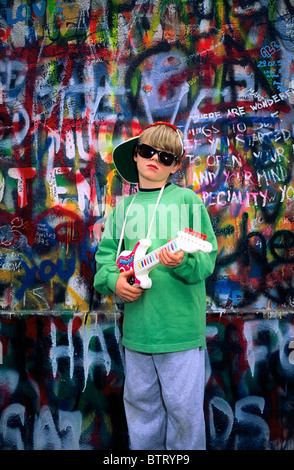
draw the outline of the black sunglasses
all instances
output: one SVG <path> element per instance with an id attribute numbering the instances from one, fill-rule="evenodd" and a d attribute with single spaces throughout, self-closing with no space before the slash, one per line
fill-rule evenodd
<path id="1" fill-rule="evenodd" d="M 179 159 L 174 154 L 164 151 L 159 151 L 148 145 L 143 143 L 139 143 L 137 147 L 138 154 L 143 158 L 147 159 L 152 158 L 155 153 L 159 154 L 158 155 L 158 161 L 165 166 L 170 166 Z"/>

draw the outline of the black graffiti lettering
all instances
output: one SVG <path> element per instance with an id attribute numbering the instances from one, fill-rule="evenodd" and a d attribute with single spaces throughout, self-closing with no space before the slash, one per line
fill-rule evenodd
<path id="1" fill-rule="evenodd" d="M 255 231 L 248 233 L 248 214 L 244 213 L 242 217 L 241 230 L 241 236 L 237 244 L 236 250 L 232 253 L 218 257 L 217 264 L 220 266 L 225 266 L 241 258 L 245 266 L 249 266 L 250 262 L 250 254 L 256 257 L 261 263 L 265 263 L 268 267 L 272 264 L 267 261 L 267 247 L 269 247 L 270 252 L 276 259 L 282 263 L 294 263 L 294 256 L 289 258 L 289 250 L 294 247 L 294 236 L 293 232 L 286 230 L 277 230 L 267 243 L 265 236 L 261 232 Z M 213 219 L 213 226 L 217 236 L 226 236 L 231 235 L 235 232 L 233 226 L 228 226 L 222 229 L 217 228 L 220 218 L 218 217 Z M 260 240 L 261 250 L 257 250 L 251 246 L 249 250 L 249 239 L 256 237 Z"/>
<path id="2" fill-rule="evenodd" d="M 291 296 L 291 284 L 289 280 L 283 283 L 275 281 L 275 277 L 280 275 L 275 272 L 283 265 L 289 265 L 294 263 L 294 233 L 288 230 L 278 230 L 268 240 L 263 233 L 256 231 L 248 232 L 248 214 L 244 213 L 242 217 L 240 232 L 240 237 L 235 245 L 234 251 L 228 254 L 224 254 L 220 253 L 217 259 L 215 271 L 207 283 L 207 292 L 219 306 L 220 304 L 219 296 L 217 294 L 217 282 L 223 279 L 222 273 L 223 269 L 236 263 L 240 271 L 244 273 L 247 270 L 251 270 L 253 266 L 258 268 L 259 272 L 259 276 L 255 278 L 253 285 L 248 281 L 240 284 L 243 298 L 238 305 L 241 309 L 257 300 L 261 292 L 267 297 L 273 301 L 281 304 Z M 214 230 L 218 238 L 228 238 L 235 235 L 235 230 L 233 226 L 229 225 L 223 228 L 217 228 L 221 218 L 217 216 L 212 221 Z M 228 275 L 225 279 L 229 279 Z M 270 276 L 269 280 L 266 276 Z"/>
<path id="3" fill-rule="evenodd" d="M 279 230 L 274 234 L 269 243 L 271 253 L 275 258 L 283 263 L 294 263 L 294 253 L 292 258 L 291 253 L 289 258 L 289 250 L 294 247 L 294 233 L 287 230 Z"/>

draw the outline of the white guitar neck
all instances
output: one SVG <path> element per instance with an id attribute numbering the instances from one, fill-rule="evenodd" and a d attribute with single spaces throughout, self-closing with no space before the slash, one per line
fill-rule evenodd
<path id="1" fill-rule="evenodd" d="M 159 252 L 165 248 L 169 251 L 175 253 L 181 251 L 181 249 L 177 244 L 177 239 L 174 239 L 164 245 L 153 251 L 149 253 L 135 263 L 135 271 L 142 272 L 146 270 L 148 270 L 148 271 L 159 264 Z"/>
<path id="2" fill-rule="evenodd" d="M 206 237 L 201 234 L 197 232 L 193 232 L 194 234 L 190 233 L 193 231 L 182 232 L 178 232 L 178 237 L 170 241 L 164 245 L 154 250 L 141 258 L 137 259 L 134 264 L 135 272 L 139 274 L 145 271 L 149 271 L 159 264 L 159 252 L 165 248 L 169 251 L 174 253 L 178 252 L 182 250 L 185 252 L 192 253 L 198 251 L 202 251 L 208 253 L 212 250 L 212 246 L 210 242 L 206 241 Z"/>

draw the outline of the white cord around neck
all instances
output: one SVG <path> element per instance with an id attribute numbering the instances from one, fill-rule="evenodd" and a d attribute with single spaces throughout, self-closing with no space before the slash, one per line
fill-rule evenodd
<path id="1" fill-rule="evenodd" d="M 133 198 L 130 204 L 127 209 L 123 225 L 121 232 L 120 238 L 117 250 L 116 259 L 117 260 L 120 254 L 124 233 L 126 223 L 128 214 L 131 207 L 137 195 L 137 193 L 136 193 Z"/>
<path id="2" fill-rule="evenodd" d="M 118 246 L 117 250 L 116 259 L 117 260 L 120 255 L 122 243 L 123 240 L 126 223 L 129 211 L 138 193 L 136 193 L 127 209 L 122 229 Z M 155 207 L 151 221 L 149 227 L 146 239 L 149 239 L 155 215 L 161 198 L 163 192 L 165 188 L 165 186 L 163 186 L 160 191 Z"/>

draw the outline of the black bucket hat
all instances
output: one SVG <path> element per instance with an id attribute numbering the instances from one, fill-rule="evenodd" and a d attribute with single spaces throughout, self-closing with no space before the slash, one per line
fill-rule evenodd
<path id="1" fill-rule="evenodd" d="M 116 168 L 121 177 L 127 182 L 133 184 L 138 183 L 138 174 L 137 167 L 136 163 L 133 158 L 134 152 L 138 142 L 140 136 L 143 131 L 150 127 L 161 125 L 166 125 L 172 128 L 177 132 L 179 131 L 177 127 L 172 124 L 162 121 L 158 121 L 142 129 L 138 135 L 123 142 L 119 144 L 114 148 L 113 153 L 113 161 Z M 184 154 L 184 148 L 183 151 Z"/>

